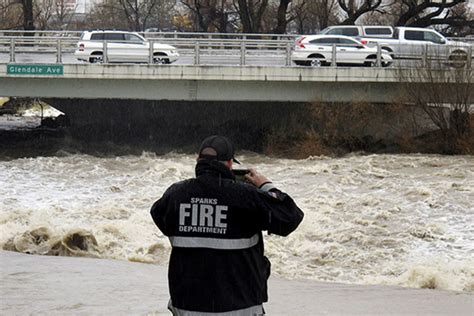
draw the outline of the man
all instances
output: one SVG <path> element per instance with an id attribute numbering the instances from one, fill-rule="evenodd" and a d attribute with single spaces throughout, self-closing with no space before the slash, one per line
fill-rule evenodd
<path id="1" fill-rule="evenodd" d="M 168 307 L 174 315 L 190 315 L 251 316 L 264 314 L 262 303 L 267 301 L 267 280 L 270 274 L 270 263 L 264 255 L 264 248 L 262 231 L 279 235 L 286 236 L 296 229 L 303 218 L 303 213 L 289 196 L 279 190 L 263 175 L 252 169 L 245 176 L 247 183 L 236 181 L 232 170 L 233 162 L 239 163 L 234 157 L 234 149 L 232 143 L 224 136 L 212 136 L 205 139 L 201 145 L 195 171 L 197 177 L 173 184 L 153 206 L 151 210 L 152 218 L 164 235 L 168 236 L 172 246 L 168 274 L 171 299 Z"/>

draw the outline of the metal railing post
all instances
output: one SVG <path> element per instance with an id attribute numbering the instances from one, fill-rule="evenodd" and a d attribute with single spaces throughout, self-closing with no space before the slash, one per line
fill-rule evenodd
<path id="1" fill-rule="evenodd" d="M 103 51 L 102 62 L 104 63 L 108 63 L 108 42 L 105 40 L 103 43 Z"/>
<path id="2" fill-rule="evenodd" d="M 195 65 L 199 65 L 200 63 L 200 47 L 199 42 L 196 42 L 195 45 L 195 61 L 194 59 Z"/>
<path id="3" fill-rule="evenodd" d="M 62 43 L 60 38 L 58 38 L 57 41 L 57 55 L 56 62 L 60 64 L 61 62 L 62 64 Z"/>
<path id="4" fill-rule="evenodd" d="M 246 50 L 245 43 L 243 40 L 241 43 L 240 52 L 241 56 L 240 61 L 240 66 L 245 65 L 246 59 Z"/>
<path id="5" fill-rule="evenodd" d="M 427 67 L 427 63 L 428 59 L 427 61 L 428 53 L 427 47 L 428 46 L 424 45 L 422 47 L 422 67 L 425 68 Z"/>
<path id="6" fill-rule="evenodd" d="M 472 46 L 469 46 L 467 52 L 466 68 L 469 69 L 471 69 L 472 65 L 472 60 L 473 56 L 472 55 L 473 51 L 472 50 Z"/>
<path id="7" fill-rule="evenodd" d="M 288 42 L 286 45 L 286 66 L 291 66 L 291 43 Z"/>
<path id="8" fill-rule="evenodd" d="M 149 64 L 152 64 L 153 62 L 153 48 L 154 44 L 152 40 L 150 40 L 149 43 L 149 61 L 148 59 Z"/>
<path id="9" fill-rule="evenodd" d="M 377 43 L 377 48 L 376 63 L 376 67 L 381 67 L 382 63 L 381 49 L 380 44 L 381 43 Z"/>
<path id="10" fill-rule="evenodd" d="M 10 62 L 14 63 L 15 61 L 15 40 L 16 39 L 12 38 L 10 40 Z"/>
<path id="11" fill-rule="evenodd" d="M 332 67 L 336 67 L 336 44 L 333 44 L 332 47 L 332 52 L 331 65 Z"/>

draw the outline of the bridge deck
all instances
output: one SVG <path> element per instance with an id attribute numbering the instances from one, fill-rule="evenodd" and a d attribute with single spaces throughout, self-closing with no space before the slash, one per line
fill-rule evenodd
<path id="1" fill-rule="evenodd" d="M 421 77 L 412 69 L 369 68 L 361 67 L 326 67 L 322 68 L 257 66 L 239 66 L 179 65 L 163 66 L 128 64 L 104 64 L 100 65 L 78 64 L 60 65 L 62 72 L 49 75 L 33 73 L 14 74 L 18 64 L 0 64 L 0 96 L 36 97 L 141 99 L 158 100 L 270 101 L 303 102 L 340 102 L 361 101 L 387 103 L 401 101 L 401 90 L 406 80 L 420 86 L 433 83 Z M 450 70 L 444 70 L 440 82 L 450 76 Z"/>

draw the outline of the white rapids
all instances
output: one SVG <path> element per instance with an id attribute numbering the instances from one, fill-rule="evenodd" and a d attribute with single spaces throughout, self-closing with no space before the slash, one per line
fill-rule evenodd
<path id="1" fill-rule="evenodd" d="M 474 292 L 474 156 L 406 155 L 352 155 L 342 158 L 314 157 L 303 160 L 276 159 L 250 153 L 238 157 L 245 166 L 253 166 L 273 180 L 278 187 L 292 196 L 305 213 L 305 218 L 297 231 L 288 237 L 266 236 L 266 254 L 271 260 L 273 273 L 287 278 L 309 279 L 357 284 L 386 284 Z M 59 153 L 54 157 L 39 157 L 0 161 L 0 248 L 29 253 L 72 256 L 87 256 L 153 263 L 166 264 L 170 249 L 169 242 L 153 224 L 148 210 L 170 184 L 194 176 L 195 155 L 171 154 L 163 156 L 145 153 L 140 156 L 124 156 L 103 158 L 80 154 Z"/>

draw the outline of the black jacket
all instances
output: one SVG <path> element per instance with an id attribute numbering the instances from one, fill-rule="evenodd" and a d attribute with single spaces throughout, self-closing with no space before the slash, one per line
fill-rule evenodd
<path id="1" fill-rule="evenodd" d="M 219 162 L 200 161 L 196 166 L 196 178 L 183 181 L 172 185 L 154 205 L 151 210 L 152 218 L 163 234 L 169 237 L 172 247 L 168 275 L 172 306 L 185 310 L 207 312 L 222 312 L 241 309 L 261 304 L 267 300 L 267 280 L 270 274 L 270 263 L 264 255 L 264 249 L 262 231 L 266 230 L 270 233 L 285 236 L 295 230 L 303 218 L 303 213 L 289 196 L 268 184 L 263 186 L 266 191 L 241 182 L 236 182 L 232 172 Z"/>

